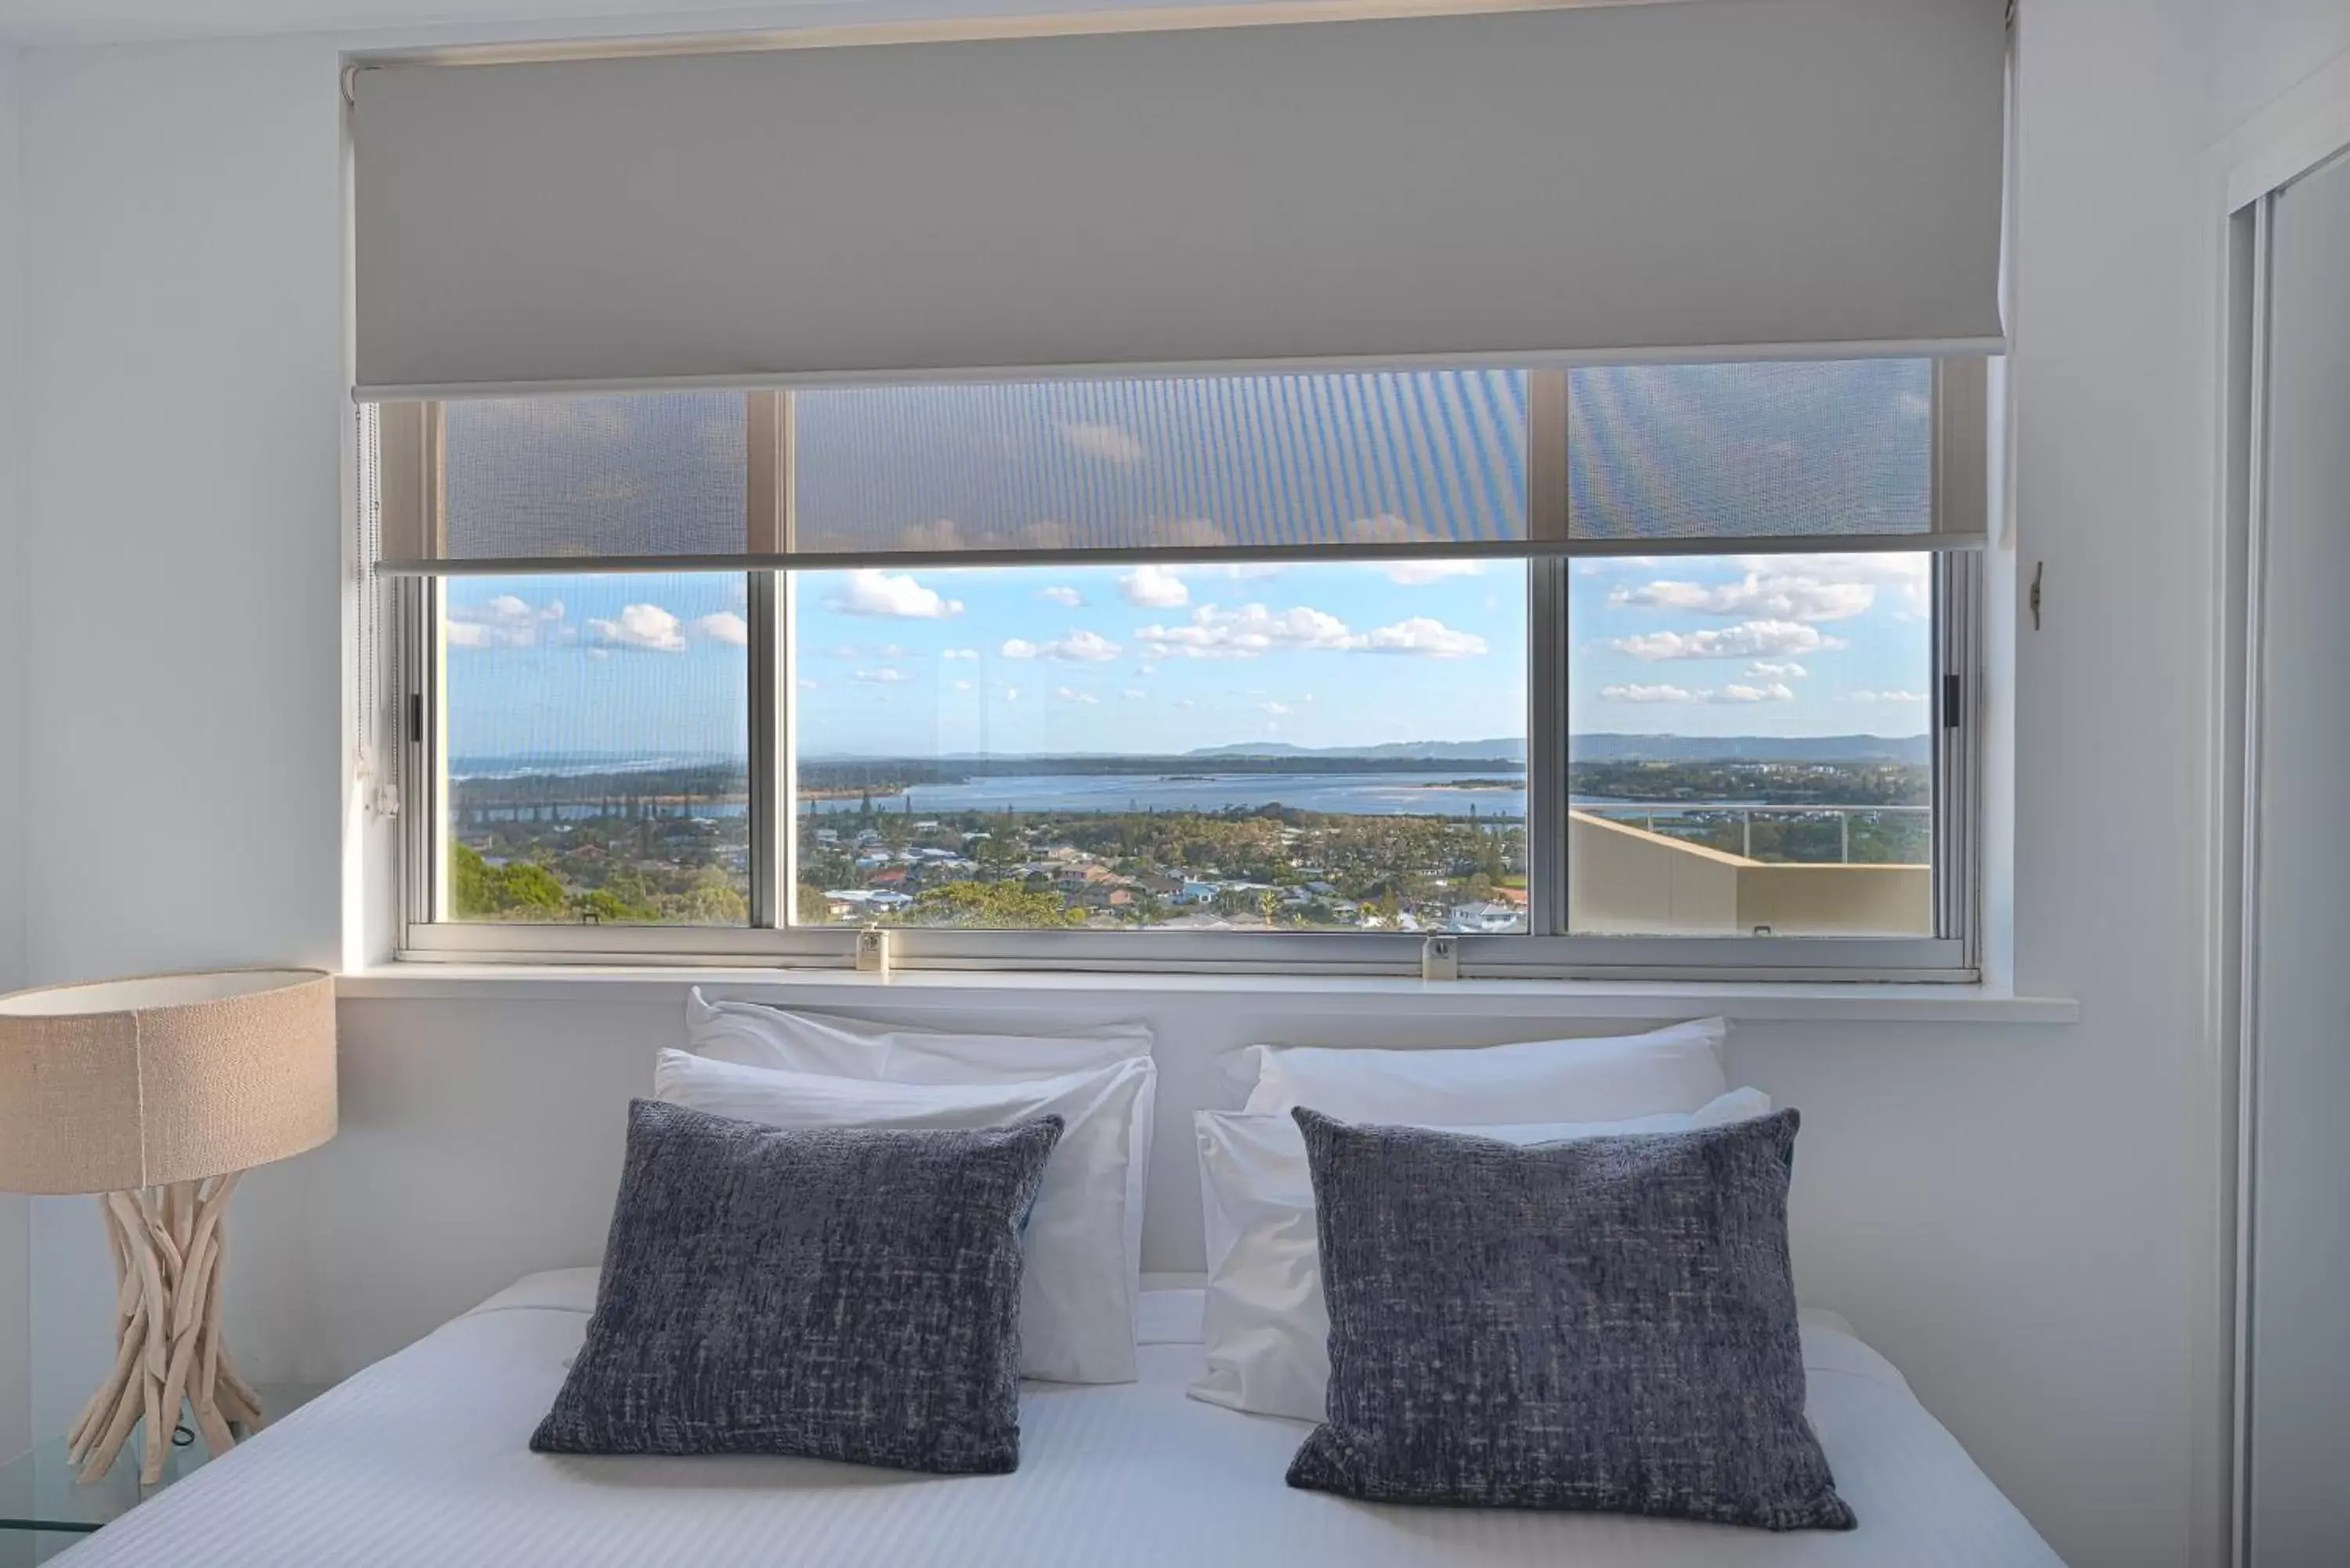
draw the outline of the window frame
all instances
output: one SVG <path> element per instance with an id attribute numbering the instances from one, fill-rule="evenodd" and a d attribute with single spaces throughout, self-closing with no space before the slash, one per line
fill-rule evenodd
<path id="1" fill-rule="evenodd" d="M 1973 981 L 1980 980 L 1983 573 L 1980 552 L 1919 540 L 1914 548 L 1932 556 L 1934 934 L 1916 937 L 1567 935 L 1568 576 L 1575 558 L 1626 554 L 1839 553 L 1858 540 L 1575 542 L 1567 535 L 1565 374 L 1536 370 L 1529 387 L 1527 545 L 1502 553 L 1527 561 L 1527 934 L 1454 936 L 1461 978 L 1753 982 Z M 515 574 L 525 563 L 465 562 L 441 576 L 405 576 L 394 582 L 402 800 L 399 959 L 414 961 L 695 967 L 853 968 L 857 927 L 795 925 L 793 651 L 788 571 L 837 569 L 838 563 L 811 560 L 805 566 L 748 569 L 751 916 L 745 928 L 468 923 L 438 918 L 447 871 L 441 770 L 447 732 L 440 626 L 446 575 Z M 1429 932 L 1014 931 L 892 928 L 891 961 L 897 969 L 1418 976 Z M 1936 367 L 1932 486 L 1936 537 L 1982 534 L 1989 499 L 1984 361 L 1942 360 Z M 786 552 L 790 536 L 790 392 L 754 392 L 749 398 L 753 507 L 772 506 L 774 543 Z M 384 438 L 417 443 L 385 456 L 387 473 L 437 472 L 437 409 L 425 404 L 423 416 L 383 420 Z M 1372 547 L 1298 552 L 1315 562 L 1338 563 L 1440 551 Z M 1085 553 L 1083 561 L 1230 559 L 1214 551 Z M 660 572 L 721 565 L 671 558 L 593 563 L 593 570 Z M 430 540 L 441 523 L 428 513 L 403 524 Z M 1044 565 L 1064 557 L 1037 556 L 999 564 Z M 560 576 L 543 561 L 527 570 Z"/>

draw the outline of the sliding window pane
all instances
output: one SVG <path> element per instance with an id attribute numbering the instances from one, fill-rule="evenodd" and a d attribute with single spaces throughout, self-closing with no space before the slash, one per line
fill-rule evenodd
<path id="1" fill-rule="evenodd" d="M 1512 371 L 1431 371 L 1110 381 L 824 389 L 795 394 L 795 549 L 812 552 L 911 552 L 1504 544 L 1526 538 L 1527 377 Z"/>
<path id="2" fill-rule="evenodd" d="M 442 405 L 445 486 L 444 553 L 451 558 L 490 560 L 739 554 L 745 549 L 748 495 L 747 399 L 742 392 L 690 392 L 454 400 Z"/>
<path id="3" fill-rule="evenodd" d="M 456 577 L 441 584 L 443 711 L 442 812 L 446 875 L 440 895 L 443 919 L 514 923 L 746 925 L 750 909 L 750 776 L 746 581 L 740 574 Z"/>
<path id="4" fill-rule="evenodd" d="M 1585 559 L 1572 567 L 1567 917 L 1576 933 L 1727 936 L 1931 935 L 1933 929 L 1933 556 L 1920 554 Z"/>
<path id="5" fill-rule="evenodd" d="M 1295 566 L 1070 566 L 794 575 L 796 912 L 799 923 L 1107 930 L 1445 930 L 1508 933 L 1525 929 L 1526 568 L 1520 563 L 1412 562 Z"/>
<path id="6" fill-rule="evenodd" d="M 1929 359 L 1884 359 L 1581 368 L 1567 372 L 1571 534 L 1578 541 L 1817 539 L 1827 549 L 1852 536 L 1923 535 L 1933 529 L 1934 366 Z"/>

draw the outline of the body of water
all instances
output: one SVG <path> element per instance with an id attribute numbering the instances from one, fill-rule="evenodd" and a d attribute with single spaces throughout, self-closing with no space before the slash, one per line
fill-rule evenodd
<path id="1" fill-rule="evenodd" d="M 1483 775 L 1440 768 L 1428 773 L 1276 774 L 1232 773 L 1158 776 L 1045 774 L 979 778 L 951 784 L 915 784 L 899 796 L 874 796 L 876 810 L 910 810 L 915 815 L 935 816 L 962 812 L 1213 812 L 1277 804 L 1292 809 L 1362 815 L 1419 815 L 1468 816 L 1472 805 L 1478 817 L 1523 819 L 1527 804 L 1523 774 L 1494 775 L 1486 788 L 1438 787 Z M 858 810 L 858 796 L 805 801 L 798 809 L 823 814 Z"/>

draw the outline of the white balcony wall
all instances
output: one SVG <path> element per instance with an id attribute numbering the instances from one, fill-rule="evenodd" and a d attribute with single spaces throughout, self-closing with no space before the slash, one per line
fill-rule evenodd
<path id="1" fill-rule="evenodd" d="M 1762 862 L 1577 811 L 1569 816 L 1569 919 L 1575 931 L 1597 935 L 1754 935 L 1762 927 L 1779 936 L 1930 935 L 1933 928 L 1931 866 Z"/>
<path id="2" fill-rule="evenodd" d="M 1657 835 L 1579 812 L 1570 815 L 1568 919 L 1575 930 L 1596 934 L 1725 934 L 1737 929 L 1739 858 L 1695 845 L 1679 844 Z"/>

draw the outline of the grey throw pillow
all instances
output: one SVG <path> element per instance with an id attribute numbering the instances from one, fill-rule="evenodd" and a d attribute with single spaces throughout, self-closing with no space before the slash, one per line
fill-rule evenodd
<path id="1" fill-rule="evenodd" d="M 1804 1413 L 1805 1387 L 1786 1233 L 1786 1201 L 1798 1116 L 1793 1110 L 1716 1128 L 1520 1147 L 1461 1133 L 1345 1124 L 1300 1108 L 1315 1192 L 1332 1367 L 1326 1423 L 1309 1436 L 1288 1470 L 1289 1484 L 1369 1501 L 1621 1511 L 1789 1530 L 1855 1526 Z"/>
<path id="2" fill-rule="evenodd" d="M 778 1453 L 938 1472 L 1007 1472 L 1018 1467 L 1020 1231 L 1063 1123 L 1053 1116 L 999 1130 L 781 1130 L 644 1099 L 631 1105 L 626 1163 L 595 1306 L 580 1353 L 530 1448 L 548 1453 Z"/>

